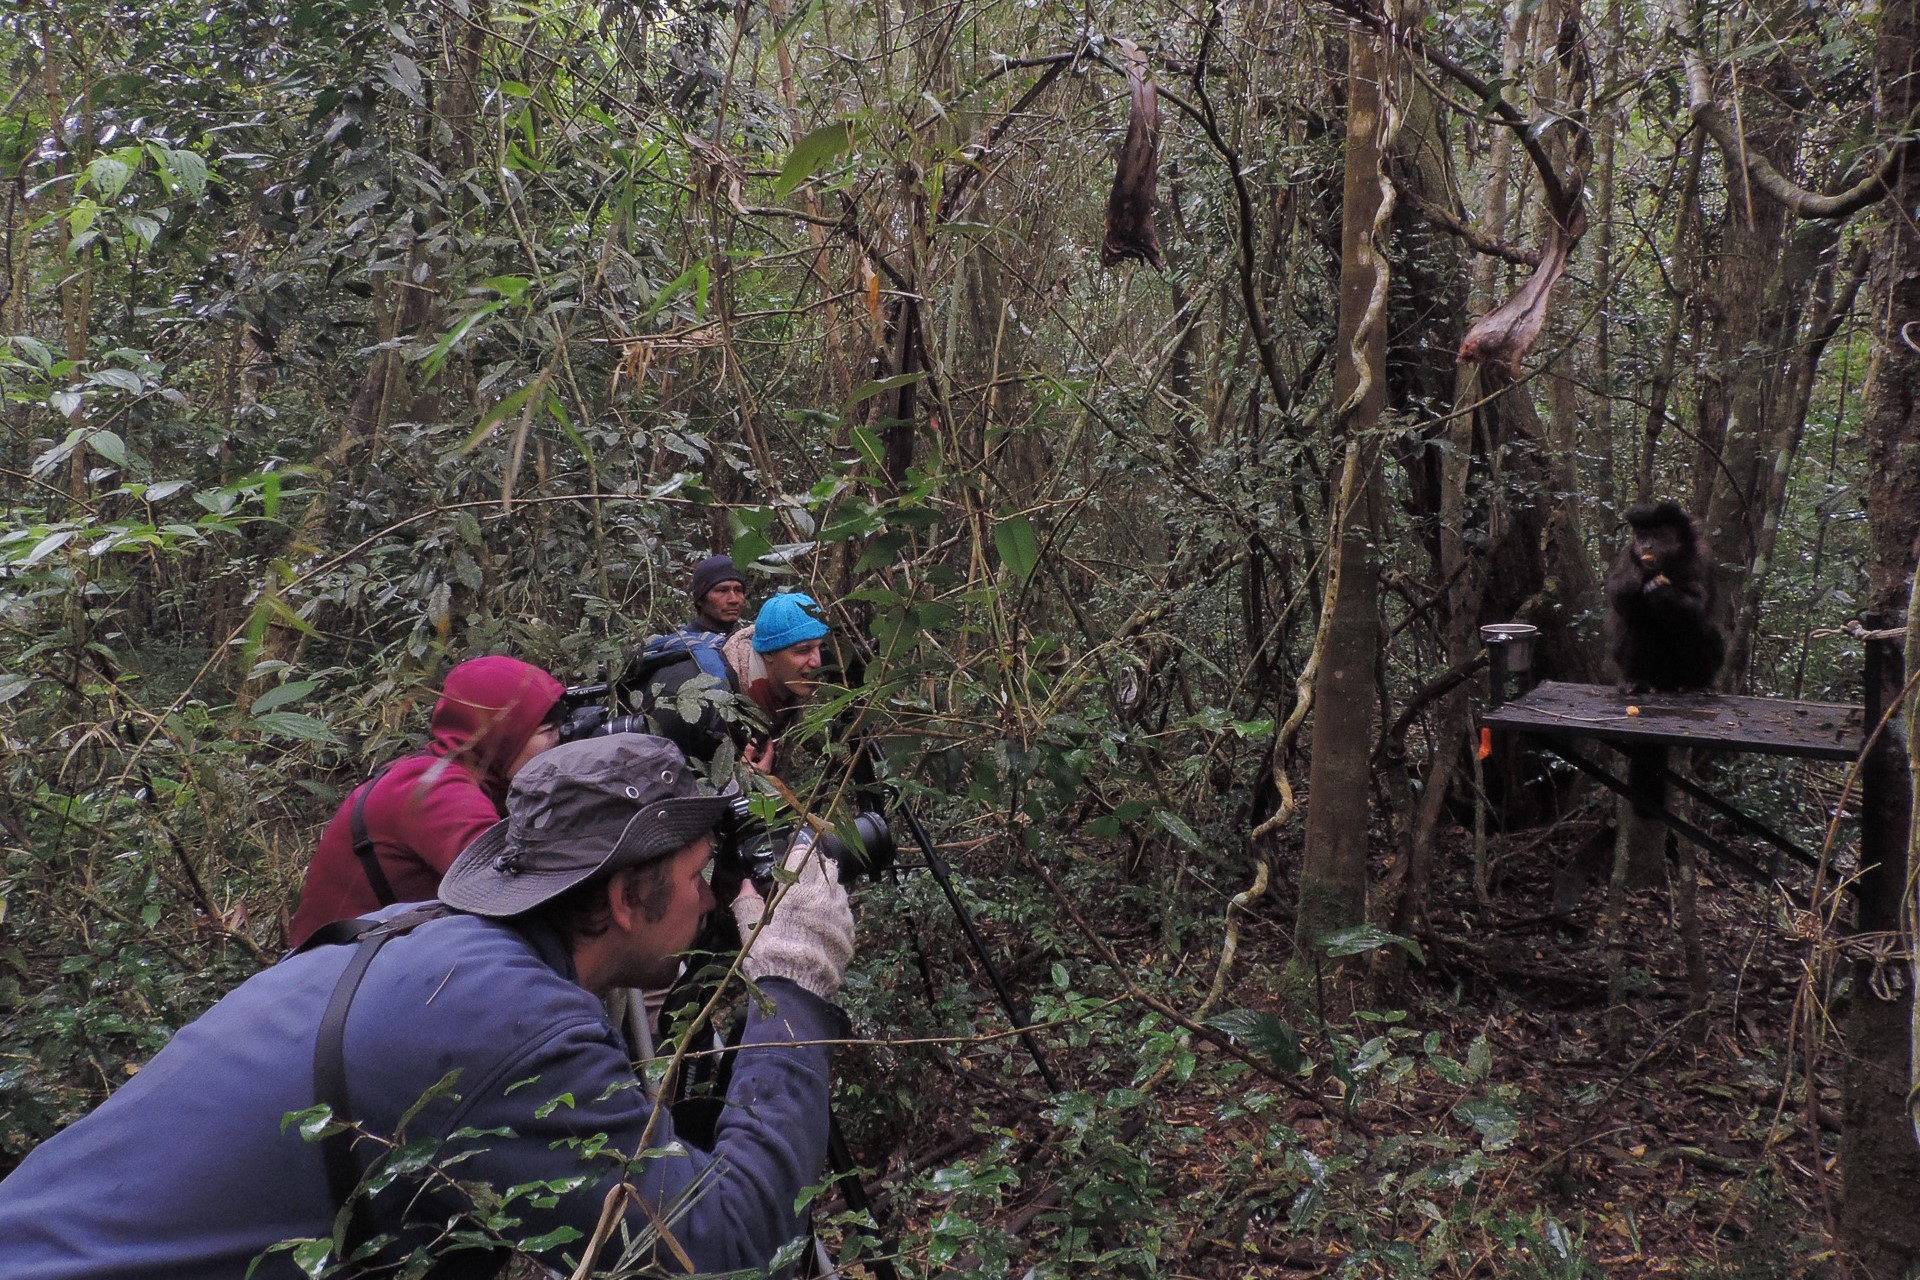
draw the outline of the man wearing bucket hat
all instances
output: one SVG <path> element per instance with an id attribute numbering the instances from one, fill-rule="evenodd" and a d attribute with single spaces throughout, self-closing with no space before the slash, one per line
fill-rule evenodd
<path id="1" fill-rule="evenodd" d="M 658 738 L 626 733 L 563 745 L 532 760 L 513 781 L 504 819 L 464 850 L 441 884 L 444 905 L 390 907 L 346 945 L 317 944 L 252 978 L 183 1031 L 102 1107 L 37 1148 L 0 1187 L 0 1272 L 15 1280 L 98 1276 L 292 1277 L 365 1248 L 375 1270 L 443 1250 L 435 1275 L 493 1275 L 510 1248 L 571 1271 L 608 1204 L 619 1206 L 637 1253 L 680 1272 L 762 1268 L 803 1229 L 794 1201 L 820 1174 L 827 1150 L 828 1048 L 846 1029 L 831 999 L 852 951 L 853 917 L 832 865 L 798 840 L 786 863 L 794 877 L 768 906 L 749 885 L 732 905 L 746 941 L 740 968 L 765 997 L 753 1001 L 710 1153 L 689 1148 L 634 1080 L 624 1047 L 596 998 L 616 985 L 664 981 L 715 899 L 704 878 L 723 801 L 698 791 L 677 748 Z M 313 1141 L 319 1105 L 351 1127 Z"/>

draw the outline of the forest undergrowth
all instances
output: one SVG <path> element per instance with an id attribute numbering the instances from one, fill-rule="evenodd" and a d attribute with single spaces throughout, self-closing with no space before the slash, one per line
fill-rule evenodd
<path id="1" fill-rule="evenodd" d="M 1696 887 L 1702 1007 L 1693 1009 L 1683 910 L 1665 884 L 1629 897 L 1616 971 L 1625 996 L 1611 1044 L 1605 906 L 1611 846 L 1601 805 L 1589 796 L 1553 825 L 1490 835 L 1482 864 L 1489 893 L 1476 896 L 1471 823 L 1448 831 L 1424 923 L 1404 939 L 1369 924 L 1334 935 L 1307 965 L 1292 965 L 1299 854 L 1284 844 L 1271 853 L 1272 881 L 1244 912 L 1228 906 L 1251 878 L 1229 793 L 1192 841 L 1105 839 L 1062 789 L 1034 821 L 944 784 L 939 752 L 894 762 L 957 874 L 955 887 L 1031 1021 L 1060 1091 L 1048 1090 L 945 900 L 910 848 L 899 871 L 858 888 L 859 948 L 844 994 L 857 1039 L 839 1054 L 835 1107 L 878 1209 L 879 1241 L 860 1244 L 829 1190 L 818 1215 L 846 1248 L 894 1252 L 902 1276 L 1471 1277 L 1829 1277 L 1840 1109 L 1833 1025 L 1842 1017 L 1809 914 L 1702 858 Z M 269 904 L 287 901 L 302 868 L 300 824 L 267 823 L 258 862 L 208 879 L 151 815 L 165 805 L 176 825 L 237 810 L 235 751 L 206 750 L 176 777 L 159 764 L 105 807 L 83 794 L 28 800 L 35 828 L 16 830 L 0 976 L 0 1091 L 6 1164 L 105 1096 L 211 1001 L 274 957 L 281 929 Z M 334 790 L 294 776 L 250 795 L 256 813 L 325 812 Z M 57 828 L 119 836 L 51 877 L 32 851 L 57 847 Z M 1757 774 L 1723 781 L 1735 799 L 1792 791 Z M 1236 959 L 1217 981 L 1224 922 L 1238 916 Z M 1830 778 L 1798 789 L 1831 798 Z"/>
<path id="2" fill-rule="evenodd" d="M 1292 1088 L 1213 1045 L 1182 1037 L 1124 993 L 1083 944 L 1089 967 L 1053 962 L 1051 975 L 1021 970 L 1023 925 L 984 907 L 994 945 L 1007 948 L 1023 981 L 1041 988 L 1035 1012 L 1072 1090 L 1043 1103 L 1019 1048 L 991 1042 L 903 1063 L 912 1050 L 853 1051 L 841 1107 L 908 1264 L 930 1274 L 1245 1277 L 1819 1277 L 1834 1274 L 1829 1248 L 1840 1095 L 1822 1034 L 1805 1035 L 1819 991 L 1807 939 L 1788 936 L 1797 917 L 1784 897 L 1707 865 L 1699 870 L 1699 941 L 1709 985 L 1705 1005 L 1691 1011 L 1686 959 L 1670 891 L 1651 887 L 1628 898 L 1624 1036 L 1610 1045 L 1608 987 L 1602 964 L 1606 866 L 1581 866 L 1580 846 L 1599 821 L 1493 839 L 1502 876 L 1491 906 L 1471 894 L 1468 838 L 1449 847 L 1453 892 L 1438 896 L 1421 955 L 1392 999 L 1376 995 L 1382 970 L 1404 951 L 1375 944 L 1352 975 L 1320 984 L 1330 1011 L 1323 1025 L 1291 1003 L 1283 965 L 1292 926 L 1285 884 L 1276 884 L 1244 922 L 1225 1026 L 1294 1070 Z M 1168 955 L 1159 922 L 1130 915 L 1096 930 L 1142 985 L 1194 983 L 1193 964 Z M 1007 1024 L 975 971 L 969 1017 L 982 1033 Z M 888 1127 L 884 1058 L 897 1070 L 904 1129 Z M 1191 954 L 1210 964 L 1216 939 L 1194 936 Z M 870 897 L 863 928 L 877 928 Z"/>

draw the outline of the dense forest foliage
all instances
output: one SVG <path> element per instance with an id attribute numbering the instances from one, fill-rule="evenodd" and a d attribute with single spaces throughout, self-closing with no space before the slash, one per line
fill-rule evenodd
<path id="1" fill-rule="evenodd" d="M 1905 1276 L 1920 1258 L 1920 1155 L 1906 1107 L 1912 974 L 1903 862 L 1861 882 L 1858 769 L 1749 756 L 1696 761 L 1702 782 L 1822 854 L 1823 870 L 1750 885 L 1678 845 L 1640 888 L 1614 866 L 1614 799 L 1520 745 L 1477 752 L 1488 621 L 1539 626 L 1541 675 L 1604 684 L 1601 577 L 1632 503 L 1672 497 L 1700 516 L 1712 550 L 1730 693 L 1858 704 L 1870 645 L 1901 655 L 1920 520 L 1920 248 L 1913 0 L 1469 0 L 1459 4 L 750 0 L 579 6 L 540 0 L 238 0 L 214 6 L 30 0 L 4 14 L 0 270 L 0 1170 L 96 1103 L 224 990 L 275 958 L 317 832 L 348 787 L 419 739 L 440 675 L 466 656 L 506 651 L 584 683 L 684 615 L 690 565 L 729 550 L 757 599 L 797 585 L 827 605 L 840 681 L 806 721 L 823 782 L 799 800 L 835 812 L 834 761 L 877 741 L 900 793 L 936 838 L 1063 1087 L 1047 1087 L 933 880 L 911 867 L 864 885 L 836 1105 L 876 1195 L 881 1243 L 906 1275 Z M 1899 769 L 1916 734 L 1890 715 L 1877 739 Z"/>

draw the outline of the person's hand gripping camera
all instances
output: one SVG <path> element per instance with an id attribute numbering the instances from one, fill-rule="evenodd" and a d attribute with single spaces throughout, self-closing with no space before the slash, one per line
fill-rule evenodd
<path id="1" fill-rule="evenodd" d="M 829 1001 L 837 992 L 853 952 L 854 918 L 835 860 L 816 850 L 812 831 L 801 831 L 791 840 L 782 865 L 797 878 L 783 885 L 778 880 L 769 887 L 773 901 L 770 915 L 765 898 L 751 880 L 743 881 L 730 907 L 739 928 L 742 949 L 741 970 L 750 981 L 780 976 Z"/>

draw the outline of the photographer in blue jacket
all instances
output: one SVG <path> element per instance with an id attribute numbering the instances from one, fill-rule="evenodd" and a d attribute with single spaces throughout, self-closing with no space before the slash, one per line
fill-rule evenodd
<path id="1" fill-rule="evenodd" d="M 679 750 L 660 738 L 626 734 L 569 743 L 538 756 L 513 780 L 505 820 L 476 838 L 446 874 L 436 906 L 401 905 L 322 934 L 309 948 L 249 980 L 186 1029 L 101 1107 L 40 1146 L 0 1186 L 0 1274 L 12 1280 L 292 1277 L 341 1259 L 359 1256 L 369 1274 L 433 1256 L 432 1277 L 493 1276 L 512 1250 L 570 1272 L 607 1211 L 621 1216 L 599 1263 L 652 1261 L 674 1273 L 764 1269 L 805 1230 L 795 1199 L 822 1176 L 828 1138 L 829 1048 L 847 1026 L 831 1000 L 853 950 L 853 916 L 832 862 L 797 839 L 769 906 L 749 883 L 731 906 L 742 929 L 742 971 L 758 989 L 709 1152 L 677 1141 L 671 1116 L 641 1088 L 597 998 L 612 988 L 666 983 L 715 900 L 706 878 L 723 801 L 699 791 Z M 321 1104 L 352 1125 L 315 1140 L 311 1122 Z"/>

